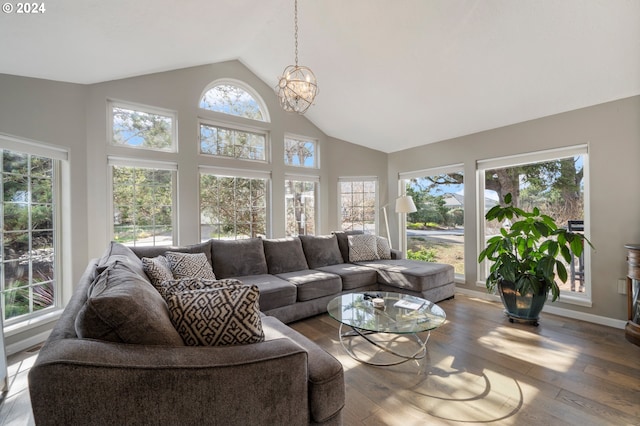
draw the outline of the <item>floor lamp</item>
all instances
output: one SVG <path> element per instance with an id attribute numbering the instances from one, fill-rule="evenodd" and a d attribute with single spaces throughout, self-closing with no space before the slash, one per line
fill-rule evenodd
<path id="1" fill-rule="evenodd" d="M 407 195 L 396 198 L 395 210 L 397 214 L 405 214 L 414 212 L 418 211 L 411 196 Z M 398 249 L 402 251 L 403 245 L 403 231 L 401 230 L 400 226 L 403 222 L 399 220 L 399 242 Z M 404 233 L 407 233 L 405 228 Z"/>

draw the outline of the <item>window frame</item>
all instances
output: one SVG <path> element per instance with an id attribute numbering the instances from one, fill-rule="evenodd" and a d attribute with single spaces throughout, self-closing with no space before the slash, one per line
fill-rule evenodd
<path id="1" fill-rule="evenodd" d="M 178 133 L 177 129 L 178 123 L 178 117 L 177 112 L 172 110 L 141 104 L 117 100 L 109 99 L 107 102 L 107 143 L 109 146 L 122 148 L 126 149 L 143 150 L 155 152 L 174 153 L 178 153 Z M 113 129 L 114 123 L 114 108 L 120 108 L 150 114 L 164 116 L 170 118 L 172 123 L 171 130 L 171 145 L 169 149 L 164 149 L 142 146 L 127 145 L 114 143 L 114 133 Z"/>
<path id="2" fill-rule="evenodd" d="M 477 244 L 476 253 L 480 253 L 484 247 L 485 235 L 485 207 L 484 203 L 485 185 L 484 172 L 488 170 L 499 168 L 505 168 L 553 161 L 581 155 L 584 160 L 583 167 L 583 177 L 584 227 L 584 233 L 589 239 L 591 222 L 590 217 L 590 185 L 589 148 L 587 143 L 559 148 L 518 154 L 509 156 L 484 159 L 476 161 L 476 186 L 477 192 L 476 196 L 477 238 Z M 565 291 L 562 292 L 562 302 L 588 307 L 592 307 L 591 250 L 584 250 L 584 286 L 585 290 L 583 294 Z M 478 280 L 475 285 L 484 287 L 488 269 L 488 264 L 486 260 L 481 263 L 477 263 L 477 274 Z"/>
<path id="3" fill-rule="evenodd" d="M 379 235 L 379 223 L 380 219 L 379 215 L 380 207 L 380 189 L 379 178 L 376 176 L 342 176 L 338 177 L 337 188 L 337 195 L 338 199 L 337 208 L 338 221 L 340 230 L 343 230 L 342 223 L 343 225 L 342 202 L 342 183 L 349 182 L 373 182 L 375 187 L 374 219 L 374 224 L 373 235 Z M 366 229 L 364 220 L 363 223 L 363 229 Z"/>
<path id="4" fill-rule="evenodd" d="M 242 125 L 230 122 L 225 122 L 217 120 L 212 120 L 201 118 L 198 121 L 197 135 L 198 139 L 198 152 L 199 156 L 221 159 L 267 164 L 271 162 L 270 157 L 270 132 L 265 128 Z M 227 130 L 241 132 L 250 133 L 264 136 L 265 141 L 264 152 L 264 160 L 258 159 L 243 158 L 235 156 L 228 156 L 202 152 L 202 139 L 201 130 L 202 126 L 206 126 L 220 128 Z"/>
<path id="5" fill-rule="evenodd" d="M 208 113 L 221 114 L 228 117 L 234 117 L 259 123 L 270 123 L 271 121 L 269 111 L 265 102 L 263 99 L 254 88 L 240 80 L 229 78 L 220 78 L 222 79 L 217 79 L 207 85 L 198 98 L 197 105 L 198 110 Z M 252 96 L 254 100 L 257 104 L 263 116 L 263 120 L 252 119 L 239 115 L 222 112 L 204 108 L 201 107 L 200 104 L 206 93 L 218 86 L 221 86 L 226 85 L 235 86 Z"/>
<path id="6" fill-rule="evenodd" d="M 201 218 L 202 213 L 201 182 L 201 178 L 203 174 L 213 175 L 217 177 L 226 178 L 259 179 L 264 179 L 266 192 L 265 197 L 265 237 L 269 238 L 272 232 L 271 219 L 272 185 L 272 173 L 269 171 L 264 171 L 245 169 L 241 169 L 201 165 L 198 168 L 198 217 Z M 212 238 L 203 239 L 202 232 L 202 221 L 198 218 L 198 229 L 199 241 L 203 242 Z"/>
<path id="7" fill-rule="evenodd" d="M 45 144 L 41 142 L 0 133 L 0 149 L 28 155 L 48 158 L 52 160 L 52 168 L 53 242 L 54 256 L 53 267 L 54 297 L 52 306 L 39 310 L 4 320 L 6 313 L 4 306 L 4 293 L 2 297 L 2 310 L 3 314 L 2 323 L 4 329 L 5 337 L 13 335 L 34 327 L 42 321 L 47 321 L 51 318 L 58 316 L 63 309 L 64 293 L 68 291 L 69 282 L 67 271 L 63 270 L 68 264 L 62 260 L 69 254 L 69 246 L 63 240 L 69 233 L 64 231 L 64 226 L 68 221 L 68 214 L 63 211 L 63 206 L 68 202 L 67 187 L 62 181 L 66 181 L 68 173 L 68 151 L 62 148 Z M 32 306 L 32 296 L 30 291 L 30 306 Z M 32 287 L 34 283 L 30 281 L 28 287 Z"/>
<path id="8" fill-rule="evenodd" d="M 287 163 L 286 156 L 283 156 L 284 165 L 288 167 L 293 167 L 299 169 L 305 169 L 309 170 L 314 169 L 320 169 L 319 143 L 317 139 L 309 137 L 287 133 L 285 133 L 283 143 L 283 152 L 287 153 L 286 152 L 286 148 L 287 140 L 292 140 L 297 142 L 312 143 L 314 152 L 313 157 L 313 165 L 309 166 L 302 165 L 292 164 Z"/>
<path id="9" fill-rule="evenodd" d="M 177 163 L 151 160 L 145 160 L 113 156 L 108 156 L 108 185 L 109 189 L 108 193 L 109 213 L 110 211 L 109 222 L 109 233 L 111 241 L 115 239 L 115 222 L 114 224 L 115 210 L 113 180 L 113 166 L 138 169 L 150 169 L 171 171 L 172 175 L 172 243 L 165 246 L 177 245 L 178 237 L 178 209 L 177 202 L 178 198 L 177 194 L 178 168 Z M 163 247 L 166 245 L 156 245 L 154 242 L 153 246 L 158 247 Z M 122 244 L 129 246 L 137 246 L 134 239 L 134 245 Z"/>
<path id="10" fill-rule="evenodd" d="M 285 213 L 285 218 L 284 222 L 285 228 L 285 237 L 301 235 L 300 234 L 290 235 L 287 232 L 288 221 L 286 184 L 290 181 L 296 182 L 313 183 L 314 185 L 314 208 L 313 233 L 307 235 L 315 235 L 317 232 L 319 224 L 319 218 L 318 216 L 319 210 L 318 206 L 320 190 L 320 177 L 318 176 L 295 175 L 285 173 L 284 179 L 285 189 L 284 193 L 285 197 L 284 201 Z"/>

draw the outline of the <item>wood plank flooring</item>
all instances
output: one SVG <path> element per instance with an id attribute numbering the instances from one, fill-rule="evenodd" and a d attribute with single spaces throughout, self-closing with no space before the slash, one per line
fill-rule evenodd
<path id="1" fill-rule="evenodd" d="M 456 299 L 439 303 L 447 314 L 447 322 L 432 333 L 428 345 L 428 355 L 424 360 L 391 367 L 373 367 L 357 362 L 347 355 L 338 340 L 338 323 L 325 314 L 290 324 L 339 359 L 344 365 L 347 396 L 344 417 L 345 425 L 499 425 L 640 425 L 640 348 L 626 341 L 622 330 L 592 324 L 543 313 L 539 327 L 509 323 L 500 304 L 457 294 Z M 26 375 L 38 351 L 27 351 L 9 358 L 10 391 L 0 406 L 0 425 L 33 425 L 27 387 Z"/>
<path id="2" fill-rule="evenodd" d="M 455 299 L 438 303 L 447 312 L 447 323 L 430 334 L 427 358 L 391 367 L 375 367 L 359 363 L 346 354 L 338 339 L 338 323 L 326 315 L 316 316 L 290 325 L 316 342 L 344 364 L 347 396 L 344 419 L 346 425 L 453 425 L 488 424 L 515 425 L 640 425 L 640 348 L 626 341 L 623 330 L 578 321 L 543 313 L 539 327 L 510 323 L 503 313 L 501 304 L 458 294 Z"/>

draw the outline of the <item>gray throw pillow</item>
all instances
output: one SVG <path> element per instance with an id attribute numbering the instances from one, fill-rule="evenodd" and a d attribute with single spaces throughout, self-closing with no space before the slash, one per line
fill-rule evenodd
<path id="1" fill-rule="evenodd" d="M 377 252 L 379 259 L 391 259 L 391 250 L 389 242 L 386 238 L 378 236 L 376 238 L 377 248 Z"/>
<path id="2" fill-rule="evenodd" d="M 338 245 L 338 241 L 336 235 L 318 236 L 309 236 L 305 235 L 299 237 L 302 244 L 309 268 L 311 269 L 338 264 L 344 263 L 344 261 Z"/>
<path id="3" fill-rule="evenodd" d="M 88 291 L 88 299 L 80 310 L 75 321 L 76 334 L 81 338 L 91 338 L 114 342 L 149 345 L 184 346 L 183 341 L 173 326 L 168 313 L 167 306 L 162 297 L 147 280 L 140 278 L 125 262 L 115 261 L 96 277 Z"/>
<path id="4" fill-rule="evenodd" d="M 170 293 L 167 297 L 167 303 L 173 324 L 187 346 L 216 346 L 235 345 L 256 343 L 264 341 L 264 334 L 259 309 L 259 292 L 257 286 L 250 286 L 240 285 Z"/>
<path id="5" fill-rule="evenodd" d="M 272 275 L 309 269 L 300 239 L 296 238 L 270 239 L 263 239 L 264 250 L 268 271 Z"/>

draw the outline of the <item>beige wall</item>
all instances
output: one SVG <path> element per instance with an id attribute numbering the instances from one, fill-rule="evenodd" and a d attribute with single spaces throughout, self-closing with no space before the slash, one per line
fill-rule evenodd
<path id="1" fill-rule="evenodd" d="M 473 290 L 484 290 L 477 286 L 477 247 L 476 186 L 475 163 L 479 160 L 576 145 L 588 144 L 590 173 L 590 207 L 591 239 L 596 248 L 592 255 L 592 294 L 593 304 L 591 308 L 556 302 L 553 306 L 626 321 L 626 296 L 617 293 L 617 280 L 626 276 L 626 254 L 624 243 L 640 243 L 640 198 L 637 193 L 640 182 L 640 96 L 630 98 L 552 116 L 390 154 L 388 166 L 389 191 L 391 200 L 397 196 L 398 173 L 454 164 L 464 163 L 465 183 L 465 283 L 460 285 Z"/>

